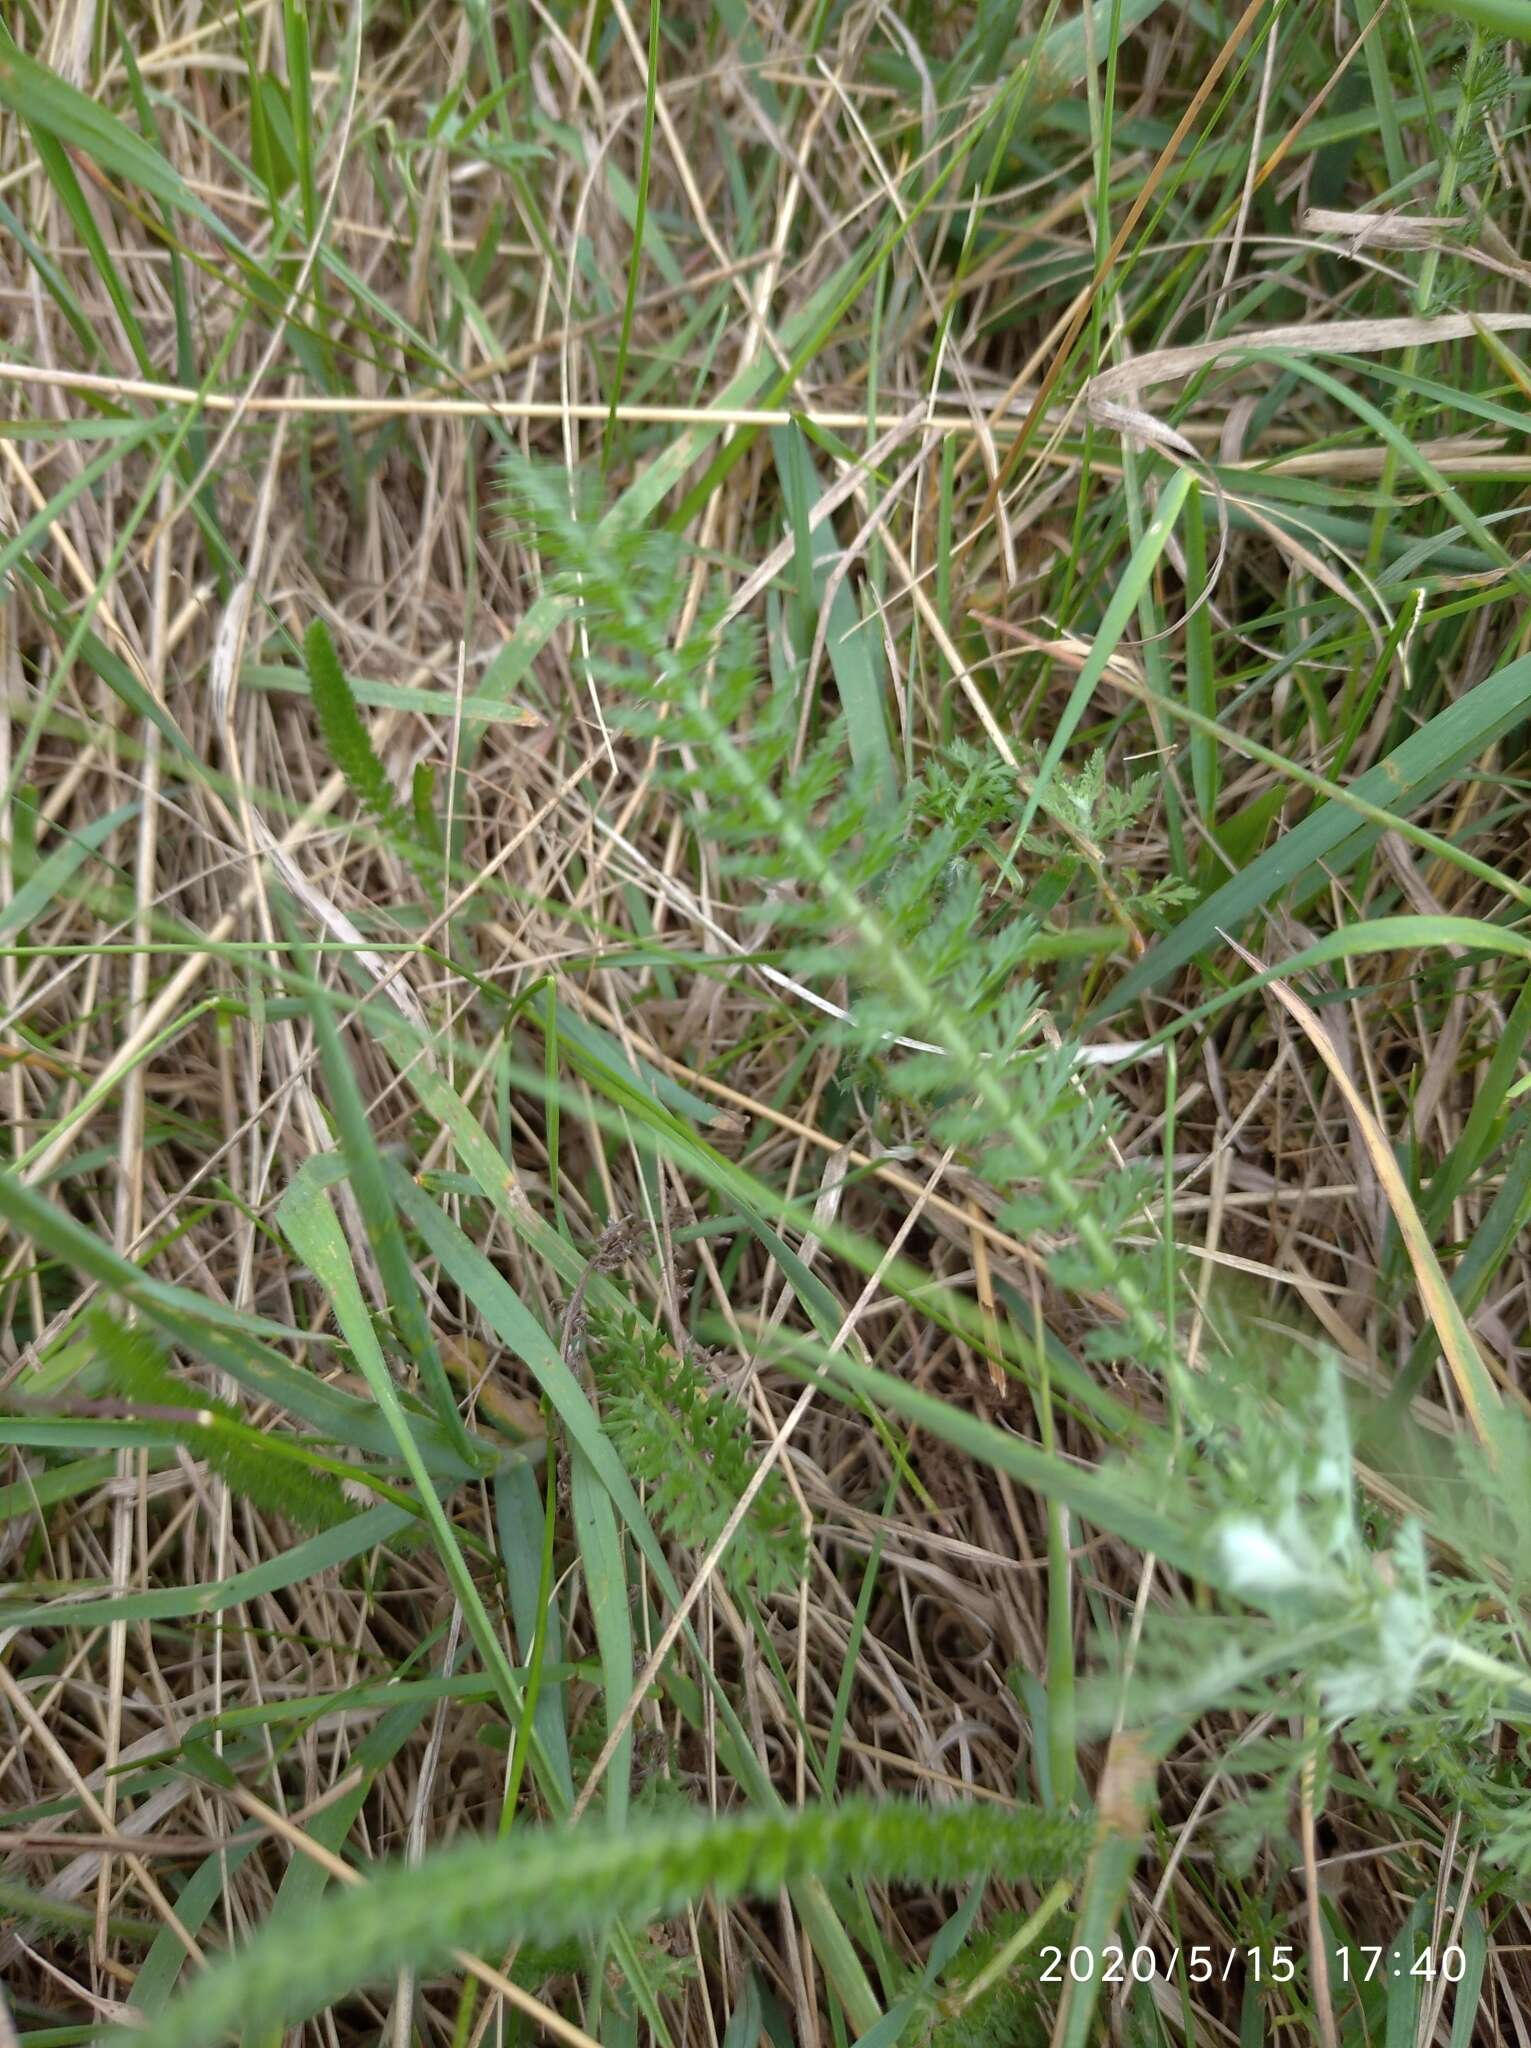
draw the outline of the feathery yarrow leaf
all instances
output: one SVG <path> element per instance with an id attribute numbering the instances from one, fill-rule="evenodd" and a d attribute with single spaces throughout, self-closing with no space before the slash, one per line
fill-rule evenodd
<path id="1" fill-rule="evenodd" d="M 234 1956 L 211 1967 L 156 2018 L 154 2048 L 212 2048 L 232 2032 L 252 2039 L 267 2028 L 295 2024 L 360 1986 L 378 1983 L 407 1967 L 423 1975 L 448 1963 L 455 1948 L 495 1955 L 514 1939 L 553 1943 L 575 1934 L 592 1936 L 618 1922 L 634 1928 L 674 1913 L 710 1890 L 720 1901 L 742 1894 L 770 1897 L 784 1884 L 810 1876 L 948 1883 L 982 1874 L 1047 1881 L 1084 1863 L 1089 1824 L 1024 1808 L 1009 1810 L 974 1804 L 927 1807 L 890 1799 L 723 1818 L 674 1818 L 612 1831 L 599 1824 L 543 1831 L 519 1829 L 507 1841 L 478 1841 L 442 1850 L 416 1865 L 389 1864 L 364 1887 L 329 1893 L 297 1926 L 269 1926 Z M 103 2048 L 127 2048 L 145 2037 L 125 2027 L 105 2035 Z"/>
<path id="2" fill-rule="evenodd" d="M 1146 1170 L 1126 1166 L 1109 1143 L 1118 1111 L 1104 1082 L 1082 1073 L 1071 1046 L 1050 1051 L 1040 1025 L 1041 992 L 1029 973 L 1041 925 L 1001 838 L 1018 830 L 1025 796 L 1014 768 L 959 747 L 933 759 L 892 808 L 852 770 L 845 720 L 836 718 L 799 760 L 800 707 L 790 689 L 762 690 L 752 635 L 713 603 L 684 603 L 688 564 L 674 537 L 630 531 L 570 497 L 568 478 L 517 461 L 508 472 L 514 509 L 533 526 L 549 586 L 582 620 L 576 648 L 613 726 L 658 743 L 659 768 L 721 859 L 745 919 L 759 926 L 781 965 L 799 982 L 845 981 L 847 1018 L 801 1020 L 877 1070 L 880 1094 L 901 1100 L 1014 1206 L 1000 1221 L 1049 1241 L 1061 1285 L 1114 1292 L 1125 1312 L 1116 1342 L 1167 1374 L 1174 1364 L 1157 1281 L 1145 1288 L 1119 1243 L 1147 1188 Z M 1143 785 L 1113 795 L 1100 764 L 1058 779 L 1048 801 L 1068 827 L 1054 843 L 1039 822 L 1025 842 L 1078 869 L 1077 838 L 1125 825 L 1147 799 Z M 694 625 L 678 642 L 672 622 L 694 614 Z"/>
<path id="3" fill-rule="evenodd" d="M 136 1410 L 166 1424 L 189 1453 L 215 1470 L 232 1490 L 266 1512 L 280 1514 L 299 1527 L 318 1532 L 346 1520 L 356 1511 L 347 1502 L 339 1477 L 324 1470 L 300 1443 L 283 1435 L 250 1427 L 232 1405 L 178 1378 L 154 1338 L 142 1328 L 127 1328 L 103 1309 L 91 1309 L 85 1326 L 104 1382 Z"/>
<path id="4" fill-rule="evenodd" d="M 359 801 L 381 825 L 394 826 L 399 822 L 399 808 L 392 786 L 360 714 L 355 698 L 324 621 L 314 618 L 305 635 L 305 659 L 316 717 L 328 754 Z"/>
<path id="5" fill-rule="evenodd" d="M 745 1411 L 634 1313 L 593 1310 L 588 1323 L 588 1357 L 602 1396 L 602 1416 L 630 1474 L 650 1489 L 649 1505 L 670 1539 L 699 1551 L 708 1550 L 722 1531 L 754 1475 L 757 1462 Z M 766 1477 L 734 1535 L 721 1567 L 734 1583 L 752 1583 L 764 1597 L 794 1584 L 807 1567 L 807 1543 L 799 1512 L 779 1468 Z"/>

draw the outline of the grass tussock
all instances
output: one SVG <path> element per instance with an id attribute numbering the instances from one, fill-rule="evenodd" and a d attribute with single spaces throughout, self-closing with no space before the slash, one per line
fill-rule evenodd
<path id="1" fill-rule="evenodd" d="M 1512 2043 L 1531 2008 L 1527 1042 L 1530 1035 L 1527 10 L 1515 0 L 1429 5 L 760 8 L 39 8 L 20 0 L 0 29 L 0 1801 L 0 2039 L 448 2048 L 536 2040 L 673 2048 Z"/>

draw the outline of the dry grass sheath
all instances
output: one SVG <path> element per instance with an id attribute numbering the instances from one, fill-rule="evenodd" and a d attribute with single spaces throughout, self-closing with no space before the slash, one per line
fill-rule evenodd
<path id="1" fill-rule="evenodd" d="M 0 40 L 0 2043 L 503 2044 L 981 2048 L 1237 2043 L 1525 2044 L 1531 2004 L 1528 967 L 1531 201 L 1524 1 L 948 6 L 327 5 L 11 4 Z"/>

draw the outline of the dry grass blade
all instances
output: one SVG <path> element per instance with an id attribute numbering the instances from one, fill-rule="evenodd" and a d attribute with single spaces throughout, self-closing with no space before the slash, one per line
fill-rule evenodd
<path id="1" fill-rule="evenodd" d="M 1200 370 L 1233 354 L 1257 357 L 1266 350 L 1325 356 L 1379 353 L 1474 337 L 1480 330 L 1496 334 L 1531 330 L 1531 314 L 1505 312 L 1466 315 L 1452 314 L 1353 321 L 1311 322 L 1272 326 L 1242 334 L 1234 333 L 1218 340 L 1151 352 L 1094 375 L 1085 386 L 1087 402 L 1093 406 L 1164 383 L 1182 383 Z"/>
<path id="2" fill-rule="evenodd" d="M 1313 1009 L 1278 977 L 1268 984 L 1272 998 L 1294 1019 L 1328 1071 L 1362 1139 L 1368 1159 L 1408 1253 L 1423 1300 L 1471 1424 L 1492 1457 L 1496 1447 L 1495 1421 L 1502 1400 L 1450 1287 L 1400 1168 L 1393 1148 L 1330 1034 Z M 1222 939 L 1257 972 L 1265 972 L 1264 962 L 1225 932 Z"/>

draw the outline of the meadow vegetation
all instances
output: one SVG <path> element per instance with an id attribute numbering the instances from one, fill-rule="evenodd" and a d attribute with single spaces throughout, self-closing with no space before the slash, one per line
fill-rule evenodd
<path id="1" fill-rule="evenodd" d="M 1088 0 L 767 4 L 10 0 L 0 43 L 0 2043 L 64 2044 L 922 2048 L 1524 2045 L 1531 2008 L 1531 1437 L 1526 1390 L 1531 1172 L 1530 182 L 1524 0 Z"/>

